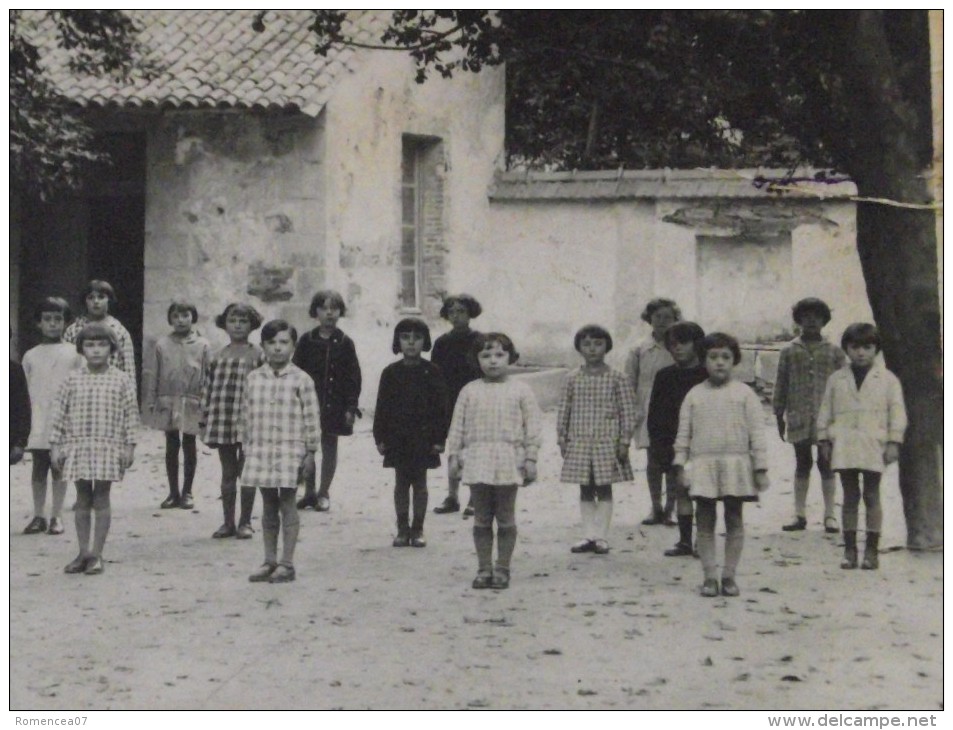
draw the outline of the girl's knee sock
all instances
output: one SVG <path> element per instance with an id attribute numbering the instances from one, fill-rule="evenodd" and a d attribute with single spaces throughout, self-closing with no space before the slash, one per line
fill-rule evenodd
<path id="1" fill-rule="evenodd" d="M 596 537 L 596 526 L 595 522 L 596 510 L 596 502 L 589 500 L 580 500 L 580 505 L 581 527 L 584 539 L 593 541 Z"/>
<path id="2" fill-rule="evenodd" d="M 657 513 L 663 511 L 662 500 L 662 482 L 663 474 L 661 469 L 654 465 L 648 465 L 646 469 L 646 476 L 652 505 L 653 513 Z"/>
<path id="3" fill-rule="evenodd" d="M 74 521 L 80 553 L 84 555 L 89 555 L 90 540 L 91 534 L 91 508 L 81 504 L 77 504 L 74 514 Z"/>
<path id="4" fill-rule="evenodd" d="M 46 479 L 44 478 L 42 482 L 35 480 L 32 483 L 32 492 L 35 517 L 42 517 L 45 513 L 45 505 L 47 489 Z"/>
<path id="5" fill-rule="evenodd" d="M 702 563 L 705 579 L 717 579 L 717 564 L 715 538 L 714 531 L 703 530 L 699 525 L 697 536 L 697 547 L 700 559 Z"/>
<path id="6" fill-rule="evenodd" d="M 795 506 L 795 512 L 797 517 L 806 517 L 806 505 L 810 479 L 809 475 L 806 476 L 795 474 L 794 484 Z"/>
<path id="7" fill-rule="evenodd" d="M 62 479 L 53 478 L 52 483 L 52 496 L 51 517 L 56 518 L 60 518 L 65 500 L 67 489 L 67 482 Z"/>
<path id="8" fill-rule="evenodd" d="M 191 494 L 194 479 L 197 466 L 197 452 L 195 439 L 194 435 L 185 434 L 182 441 L 183 459 L 183 484 L 182 491 L 187 494 Z"/>
<path id="9" fill-rule="evenodd" d="M 510 565 L 513 552 L 514 552 L 517 538 L 517 528 L 514 524 L 510 526 L 497 528 L 497 557 L 496 570 L 509 574 Z"/>
<path id="10" fill-rule="evenodd" d="M 265 510 L 262 515 L 262 528 L 264 552 L 264 562 L 271 565 L 275 565 L 278 561 L 277 554 L 278 537 L 280 521 L 277 513 L 271 515 L 269 510 Z"/>
<path id="11" fill-rule="evenodd" d="M 595 504 L 595 525 L 597 532 L 596 539 L 600 539 L 607 540 L 613 511 L 613 504 L 612 500 L 601 500 Z"/>
<path id="12" fill-rule="evenodd" d="M 228 526 L 235 526 L 235 510 L 237 494 L 236 487 L 222 487 L 222 504 L 224 524 Z"/>
<path id="13" fill-rule="evenodd" d="M 256 491 L 254 487 L 241 487 L 240 502 L 240 514 L 239 525 L 250 525 L 255 501 Z"/>
<path id="14" fill-rule="evenodd" d="M 427 487 L 424 485 L 414 487 L 413 494 L 413 522 L 411 526 L 412 531 L 418 532 L 422 532 L 428 504 L 429 494 Z"/>
<path id="15" fill-rule="evenodd" d="M 836 508 L 835 502 L 836 494 L 836 482 L 834 476 L 826 478 L 822 477 L 821 484 L 823 497 L 825 508 L 825 519 L 829 517 L 834 517 Z"/>
<path id="16" fill-rule="evenodd" d="M 279 563 L 293 568 L 294 554 L 300 526 L 300 518 L 294 500 L 290 500 L 291 509 L 288 509 L 287 502 L 283 500 L 281 510 L 282 555 Z"/>
<path id="17" fill-rule="evenodd" d="M 111 507 L 99 507 L 94 510 L 95 514 L 95 519 L 93 537 L 93 550 L 92 554 L 95 556 L 101 556 L 107 538 L 111 523 Z"/>
<path id="18" fill-rule="evenodd" d="M 409 484 L 398 483 L 395 487 L 394 496 L 394 502 L 397 525 L 398 532 L 407 532 L 409 528 L 410 498 Z"/>
<path id="19" fill-rule="evenodd" d="M 724 563 L 722 573 L 723 578 L 734 578 L 736 570 L 740 560 L 744 544 L 744 530 L 738 530 L 736 531 L 727 533 L 725 541 L 725 552 Z"/>
<path id="20" fill-rule="evenodd" d="M 692 546 L 693 520 L 693 516 L 689 514 L 690 515 L 679 514 L 678 516 L 679 542 L 683 544 L 683 545 Z"/>
<path id="21" fill-rule="evenodd" d="M 492 573 L 493 527 L 487 527 L 474 525 L 473 530 L 473 538 L 478 560 L 478 571 L 482 573 Z"/>
<path id="22" fill-rule="evenodd" d="M 178 444 L 173 448 L 167 439 L 165 457 L 165 462 L 170 496 L 179 497 L 180 493 L 178 481 Z"/>

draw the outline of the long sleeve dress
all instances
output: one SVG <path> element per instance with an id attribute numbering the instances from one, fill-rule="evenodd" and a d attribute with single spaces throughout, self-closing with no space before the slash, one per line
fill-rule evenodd
<path id="1" fill-rule="evenodd" d="M 734 497 L 752 501 L 758 499 L 753 473 L 767 468 L 767 450 L 764 421 L 764 412 L 757 396 L 751 388 L 743 383 L 731 381 L 719 386 L 707 381 L 690 389 L 680 409 L 674 464 L 679 467 L 690 463 L 690 494 L 692 498 L 719 499 Z"/>
<path id="2" fill-rule="evenodd" d="M 832 374 L 827 383 L 818 415 L 818 440 L 832 441 L 832 470 L 856 469 L 875 472 L 884 471 L 884 450 L 887 442 L 902 443 L 907 424 L 907 418 L 901 385 L 898 378 L 880 363 L 876 363 L 867 374 L 859 389 L 849 365 Z"/>
<path id="3" fill-rule="evenodd" d="M 344 436 L 353 434 L 353 426 L 348 424 L 345 417 L 349 412 L 356 417 L 360 416 L 359 399 L 362 387 L 362 375 L 353 340 L 337 327 L 328 339 L 321 336 L 317 327 L 301 336 L 291 362 L 311 376 L 317 393 L 321 411 L 321 433 Z"/>
<path id="4" fill-rule="evenodd" d="M 793 340 L 781 351 L 773 394 L 773 406 L 775 413 L 784 415 L 786 423 L 785 440 L 791 443 L 807 441 L 814 443 L 817 439 L 817 417 L 828 378 L 845 364 L 846 358 L 842 350 L 826 340 L 806 342 L 799 337 Z"/>
<path id="5" fill-rule="evenodd" d="M 61 342 L 39 344 L 25 353 L 22 362 L 29 389 L 30 397 L 32 427 L 26 447 L 30 450 L 48 450 L 53 410 L 57 393 L 71 372 L 85 367 L 85 360 L 77 353 L 75 345 Z"/>
<path id="6" fill-rule="evenodd" d="M 202 441 L 212 447 L 233 445 L 241 442 L 238 435 L 238 421 L 247 374 L 264 363 L 264 355 L 259 348 L 249 343 L 239 344 L 230 344 L 214 355 L 208 363 L 203 387 L 201 411 L 203 424 Z"/>
<path id="7" fill-rule="evenodd" d="M 448 438 L 448 456 L 459 456 L 463 469 L 462 481 L 467 484 L 504 485 L 522 484 L 524 476 L 522 469 L 524 459 L 535 459 L 541 443 L 541 412 L 532 391 L 526 383 L 510 378 L 501 382 L 473 381 L 462 389 L 455 407 Z"/>
<path id="8" fill-rule="evenodd" d="M 193 435 L 199 433 L 202 410 L 202 398 L 204 379 L 210 358 L 210 345 L 207 339 L 193 331 L 183 338 L 168 335 L 160 338 L 146 354 L 143 365 L 143 412 L 148 426 L 165 431 L 178 431 Z"/>
<path id="9" fill-rule="evenodd" d="M 481 334 L 477 331 L 469 329 L 464 332 L 452 330 L 438 337 L 434 342 L 430 361 L 439 368 L 444 377 L 447 386 L 449 402 L 448 421 L 452 415 L 459 393 L 466 384 L 482 377 L 482 372 L 472 354 L 474 343 Z"/>
<path id="10" fill-rule="evenodd" d="M 664 471 L 671 469 L 674 461 L 674 446 L 678 431 L 680 409 L 685 397 L 691 389 L 707 380 L 708 374 L 703 366 L 684 368 L 677 365 L 671 365 L 659 371 L 656 375 L 651 394 L 647 416 L 647 425 L 649 436 L 649 449 L 654 459 Z"/>
<path id="11" fill-rule="evenodd" d="M 374 417 L 373 433 L 375 442 L 385 447 L 384 468 L 434 468 L 440 465 L 440 456 L 432 451 L 432 446 L 445 444 L 449 424 L 446 385 L 439 368 L 425 359 L 413 366 L 400 361 L 390 364 L 382 371 Z"/>
<path id="12" fill-rule="evenodd" d="M 580 368 L 570 373 L 565 384 L 557 416 L 557 437 L 567 442 L 567 449 L 562 468 L 561 482 L 602 485 L 634 479 L 629 458 L 618 459 L 618 445 L 631 442 L 635 426 L 635 407 L 634 394 L 627 380 L 622 374 L 607 368 L 601 373 L 591 374 Z"/>
<path id="13" fill-rule="evenodd" d="M 122 462 L 125 447 L 136 444 L 140 425 L 135 387 L 131 378 L 113 366 L 109 366 L 104 372 L 92 372 L 87 367 L 72 372 L 61 387 L 56 397 L 49 440 L 50 448 L 61 446 L 67 452 L 63 476 L 66 481 L 87 480 L 120 481 L 125 471 Z"/>

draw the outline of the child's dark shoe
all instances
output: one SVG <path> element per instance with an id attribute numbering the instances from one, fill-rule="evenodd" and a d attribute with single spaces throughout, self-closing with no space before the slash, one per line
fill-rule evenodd
<path id="1" fill-rule="evenodd" d="M 462 519 L 467 519 L 474 515 L 474 509 L 472 504 L 468 504 L 464 509 L 462 515 Z"/>
<path id="2" fill-rule="evenodd" d="M 798 531 L 802 531 L 806 529 L 807 524 L 806 517 L 798 516 L 793 522 L 782 526 L 782 530 L 787 532 Z"/>
<path id="3" fill-rule="evenodd" d="M 840 530 L 839 524 L 837 519 L 832 516 L 827 516 L 824 521 L 825 532 L 829 534 L 837 534 Z"/>
<path id="4" fill-rule="evenodd" d="M 646 526 L 665 524 L 665 515 L 663 510 L 654 510 L 649 516 L 642 520 L 641 524 Z"/>
<path id="5" fill-rule="evenodd" d="M 879 559 L 877 554 L 870 554 L 865 552 L 861 565 L 861 569 L 866 570 L 877 570 L 879 567 Z"/>
<path id="6" fill-rule="evenodd" d="M 65 528 L 61 519 L 55 517 L 50 519 L 49 526 L 47 530 L 47 534 L 52 535 L 59 535 L 64 533 Z"/>
<path id="7" fill-rule="evenodd" d="M 181 497 L 179 505 L 181 509 L 187 510 L 191 510 L 194 506 L 194 502 L 193 497 L 191 493 L 184 493 Z"/>
<path id="8" fill-rule="evenodd" d="M 854 549 L 845 549 L 844 556 L 840 565 L 841 569 L 856 569 L 858 566 L 858 553 L 855 547 Z"/>
<path id="9" fill-rule="evenodd" d="M 86 575 L 98 575 L 104 573 L 104 562 L 101 557 L 96 556 L 89 559 L 83 572 Z"/>
<path id="10" fill-rule="evenodd" d="M 161 503 L 160 508 L 165 509 L 179 508 L 181 501 L 179 495 L 170 495 Z"/>
<path id="11" fill-rule="evenodd" d="M 397 537 L 396 535 L 392 542 L 392 546 L 396 548 L 406 547 L 410 545 L 410 537 L 408 533 L 404 532 L 398 532 Z"/>
<path id="12" fill-rule="evenodd" d="M 253 536 L 255 531 L 250 524 L 245 523 L 238 526 L 237 530 L 235 535 L 237 539 L 251 539 Z"/>
<path id="13" fill-rule="evenodd" d="M 23 534 L 36 534 L 44 532 L 47 530 L 47 522 L 45 518 L 37 516 L 35 516 L 23 531 Z"/>
<path id="14" fill-rule="evenodd" d="M 724 577 L 721 582 L 721 595 L 728 597 L 736 597 L 740 595 L 740 590 L 734 578 Z"/>
<path id="15" fill-rule="evenodd" d="M 472 583 L 472 587 L 475 589 L 487 589 L 491 587 L 493 577 L 492 574 L 482 572 L 477 574 Z"/>
<path id="16" fill-rule="evenodd" d="M 593 544 L 593 551 L 595 554 L 602 555 L 608 554 L 610 551 L 610 547 L 607 541 L 603 539 L 596 539 Z"/>
<path id="17" fill-rule="evenodd" d="M 297 509 L 302 510 L 310 508 L 314 509 L 317 504 L 317 496 L 313 493 L 306 493 L 302 498 L 297 501 L 296 505 Z"/>
<path id="18" fill-rule="evenodd" d="M 260 568 L 249 576 L 249 582 L 268 582 L 273 573 L 275 572 L 278 566 L 276 564 L 264 563 Z"/>
<path id="19" fill-rule="evenodd" d="M 296 577 L 294 566 L 280 564 L 268 578 L 268 583 L 285 583 L 295 581 Z"/>
<path id="20" fill-rule="evenodd" d="M 578 542 L 572 545 L 570 549 L 572 553 L 579 553 L 592 552 L 595 547 L 595 541 L 587 539 Z"/>
<path id="21" fill-rule="evenodd" d="M 510 582 L 510 577 L 508 572 L 505 572 L 498 569 L 498 570 L 494 572 L 491 578 L 490 586 L 492 589 L 499 590 L 508 589 Z"/>
<path id="22" fill-rule="evenodd" d="M 434 513 L 439 514 L 445 514 L 459 512 L 460 510 L 460 503 L 456 498 L 447 497 L 441 504 L 434 508 Z"/>
<path id="23" fill-rule="evenodd" d="M 677 521 L 673 517 L 673 512 L 666 510 L 664 513 L 663 524 L 670 527 L 678 525 Z"/>
<path id="24" fill-rule="evenodd" d="M 409 542 L 410 546 L 417 548 L 422 548 L 426 547 L 427 543 L 425 538 L 422 532 L 411 534 Z"/>
<path id="25" fill-rule="evenodd" d="M 701 590 L 701 595 L 704 597 L 715 597 L 719 595 L 719 585 L 717 579 L 706 579 L 703 584 Z"/>
<path id="26" fill-rule="evenodd" d="M 224 524 L 213 533 L 212 538 L 219 539 L 229 538 L 236 535 L 236 528 L 232 525 Z"/>
<path id="27" fill-rule="evenodd" d="M 322 512 L 326 512 L 330 510 L 330 499 L 326 496 L 318 496 L 316 499 L 315 511 Z"/>
<path id="28" fill-rule="evenodd" d="M 76 574 L 83 573 L 86 569 L 87 564 L 90 559 L 89 556 L 79 555 L 64 568 L 64 572 L 68 574 Z"/>
<path id="29" fill-rule="evenodd" d="M 692 556 L 693 554 L 693 549 L 691 545 L 680 542 L 677 542 L 673 548 L 664 551 L 665 556 L 673 557 Z"/>

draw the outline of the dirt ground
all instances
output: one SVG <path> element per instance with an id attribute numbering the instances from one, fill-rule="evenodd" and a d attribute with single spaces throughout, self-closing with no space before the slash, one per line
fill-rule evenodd
<path id="1" fill-rule="evenodd" d="M 771 488 L 759 503 L 745 508 L 747 542 L 738 575 L 740 598 L 700 598 L 701 567 L 697 560 L 661 556 L 677 540 L 675 528 L 640 526 L 649 504 L 642 470 L 631 484 L 617 485 L 610 555 L 572 555 L 568 548 L 578 536 L 578 488 L 560 483 L 552 412 L 547 414 L 539 482 L 519 492 L 519 537 L 509 591 L 474 591 L 469 586 L 476 569 L 469 522 L 457 515 L 427 515 L 427 549 L 393 549 L 392 471 L 382 469 L 365 418 L 354 438 L 342 439 L 330 513 L 303 512 L 295 584 L 249 584 L 246 576 L 262 562 L 260 531 L 249 541 L 210 539 L 221 522 L 217 455 L 201 449 L 194 511 L 158 510 L 165 493 L 161 434 L 144 431 L 133 469 L 114 490 L 112 527 L 103 576 L 68 576 L 61 571 L 77 552 L 71 512 L 65 536 L 22 535 L 31 512 L 28 462 L 10 468 L 10 710 L 201 709 L 582 709 L 935 710 L 942 707 L 942 555 L 908 553 L 894 466 L 884 482 L 885 523 L 879 572 L 839 570 L 839 538 L 821 530 L 819 486 L 812 484 L 808 532 L 784 534 L 779 527 L 791 518 L 793 454 L 771 430 Z M 446 495 L 445 469 L 431 472 L 431 509 Z"/>

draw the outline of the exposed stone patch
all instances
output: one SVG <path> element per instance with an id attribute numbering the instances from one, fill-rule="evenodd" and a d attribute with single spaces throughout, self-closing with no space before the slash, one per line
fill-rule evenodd
<path id="1" fill-rule="evenodd" d="M 269 267 L 259 261 L 249 265 L 247 293 L 260 299 L 264 302 L 270 302 L 287 301 L 293 298 L 294 294 L 288 283 L 294 273 L 294 267 Z"/>

